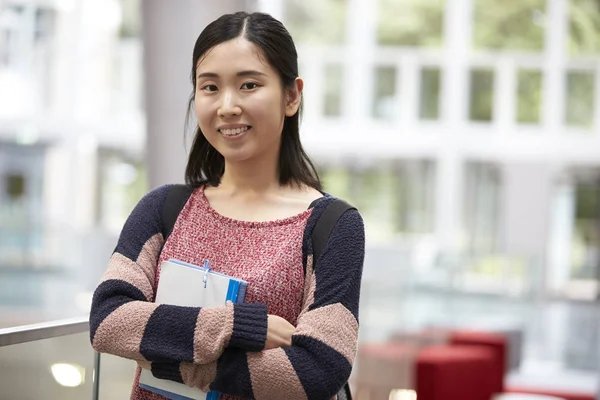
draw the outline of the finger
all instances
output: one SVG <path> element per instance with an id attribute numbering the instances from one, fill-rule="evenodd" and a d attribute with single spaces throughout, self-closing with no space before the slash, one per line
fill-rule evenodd
<path id="1" fill-rule="evenodd" d="M 138 366 L 143 369 L 151 370 L 151 363 L 148 361 L 137 361 Z"/>

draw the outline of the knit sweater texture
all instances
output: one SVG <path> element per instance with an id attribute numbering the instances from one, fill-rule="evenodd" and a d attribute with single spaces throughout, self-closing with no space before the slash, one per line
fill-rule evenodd
<path id="1" fill-rule="evenodd" d="M 299 214 L 279 220 L 263 222 L 240 221 L 221 215 L 211 207 L 201 187 L 194 190 L 177 218 L 171 234 L 164 241 L 161 214 L 170 186 L 165 184 L 143 197 L 126 221 L 107 269 L 94 294 L 90 316 L 90 334 L 92 345 L 97 351 L 132 359 L 150 366 L 154 376 L 179 382 L 207 391 L 216 390 L 223 394 L 222 399 L 333 399 L 349 378 L 357 347 L 359 294 L 364 257 L 364 228 L 362 218 L 356 210 L 349 210 L 339 219 L 315 267 L 312 262 L 311 234 L 319 217 L 334 197 L 327 195 L 313 203 L 311 208 Z M 215 271 L 246 280 L 248 284 L 245 303 L 203 308 L 154 304 L 154 298 L 160 275 L 160 262 L 171 258 L 199 265 L 208 260 Z M 268 314 L 280 315 L 296 327 L 290 347 L 265 350 Z M 131 400 L 163 400 L 163 397 L 138 387 L 139 367 L 131 394 Z"/>

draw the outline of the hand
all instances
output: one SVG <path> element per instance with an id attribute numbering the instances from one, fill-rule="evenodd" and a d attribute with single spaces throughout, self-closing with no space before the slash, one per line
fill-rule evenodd
<path id="1" fill-rule="evenodd" d="M 142 369 L 152 370 L 151 369 L 151 363 L 148 361 L 137 361 L 137 365 Z"/>
<path id="2" fill-rule="evenodd" d="M 269 314 L 268 318 L 267 341 L 266 339 L 265 349 L 272 349 L 280 347 L 287 347 L 291 346 L 292 335 L 295 331 L 295 327 L 285 319 L 278 316 Z"/>

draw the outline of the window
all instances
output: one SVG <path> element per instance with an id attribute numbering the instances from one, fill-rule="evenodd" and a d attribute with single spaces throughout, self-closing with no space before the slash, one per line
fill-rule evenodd
<path id="1" fill-rule="evenodd" d="M 493 101 L 494 79 L 494 72 L 491 70 L 478 70 L 476 69 L 471 71 L 470 90 L 470 106 L 469 119 L 475 121 L 491 121 L 493 117 Z"/>
<path id="2" fill-rule="evenodd" d="M 380 45 L 432 47 L 441 47 L 443 40 L 443 24 L 445 0 L 378 0 L 378 15 L 377 40 Z"/>
<path id="3" fill-rule="evenodd" d="M 397 113 L 396 110 L 396 82 L 397 76 L 395 67 L 377 67 L 375 70 L 375 92 L 372 107 L 372 117 L 379 119 L 392 120 Z"/>
<path id="4" fill-rule="evenodd" d="M 593 125 L 594 111 L 594 92 L 595 76 L 593 72 L 568 72 L 567 77 L 566 99 L 565 104 L 566 109 L 565 121 L 567 125 L 576 127 L 589 128 Z"/>
<path id="5" fill-rule="evenodd" d="M 540 114 L 542 91 L 542 73 L 537 70 L 518 70 L 517 105 L 517 122 L 522 123 L 539 123 L 540 119 Z"/>
<path id="6" fill-rule="evenodd" d="M 147 192 L 146 173 L 145 165 L 140 161 L 127 156 L 119 150 L 107 149 L 100 149 L 99 156 L 99 193 L 98 218 L 100 225 L 111 232 L 118 232 L 122 227 L 127 217 L 142 196 Z"/>
<path id="7" fill-rule="evenodd" d="M 420 118 L 424 120 L 437 120 L 439 117 L 440 90 L 441 76 L 439 68 L 424 68 L 421 72 L 420 99 Z"/>
<path id="8" fill-rule="evenodd" d="M 433 232 L 434 226 L 435 163 L 430 160 L 397 160 L 393 165 L 394 172 L 391 186 L 393 190 L 393 219 L 395 232 L 406 234 L 424 234 Z"/>
<path id="9" fill-rule="evenodd" d="M 368 230 L 369 240 L 383 242 L 389 241 L 399 234 L 404 235 L 427 234 L 434 231 L 434 209 L 435 163 L 429 160 L 374 160 L 367 165 L 359 165 L 355 160 L 335 165 L 322 165 L 319 169 L 326 191 L 350 202 L 360 209 Z"/>
<path id="10" fill-rule="evenodd" d="M 584 54 L 596 54 L 600 53 L 600 3 L 595 0 L 569 0 L 569 49 L 570 53 L 575 55 Z"/>
<path id="11" fill-rule="evenodd" d="M 45 40 L 53 36 L 55 28 L 55 19 L 56 15 L 54 10 L 46 8 L 38 8 L 35 10 L 34 25 L 34 37 L 36 41 L 40 41 Z"/>
<path id="12" fill-rule="evenodd" d="M 575 187 L 575 212 L 574 229 L 571 247 L 571 280 L 597 280 L 600 264 L 600 185 L 589 182 L 580 182 Z"/>
<path id="13" fill-rule="evenodd" d="M 25 194 L 25 176 L 18 174 L 8 174 L 5 178 L 5 192 L 7 196 L 11 201 L 15 201 L 21 199 Z"/>
<path id="14" fill-rule="evenodd" d="M 122 13 L 122 20 L 118 35 L 123 38 L 139 37 L 141 32 L 141 19 L 140 6 L 141 8 L 140 0 L 120 0 Z"/>
<path id="15" fill-rule="evenodd" d="M 465 171 L 466 176 L 465 187 L 464 211 L 465 225 L 468 238 L 467 248 L 474 254 L 491 254 L 498 250 L 497 248 L 499 236 L 501 176 L 498 167 L 492 164 L 477 162 L 468 162 Z"/>
<path id="16" fill-rule="evenodd" d="M 284 18 L 286 27 L 294 39 L 297 44 L 341 44 L 345 41 L 346 18 L 346 0 L 285 0 L 285 14 Z"/>
<path id="17" fill-rule="evenodd" d="M 342 64 L 329 64 L 325 66 L 325 94 L 324 108 L 323 112 L 326 117 L 341 116 L 342 98 L 343 70 Z"/>
<path id="18" fill-rule="evenodd" d="M 493 50 L 502 49 L 532 51 L 541 51 L 544 47 L 544 17 L 546 0 L 531 0 L 507 1 L 501 2 L 493 0 L 474 0 L 474 47 Z"/>

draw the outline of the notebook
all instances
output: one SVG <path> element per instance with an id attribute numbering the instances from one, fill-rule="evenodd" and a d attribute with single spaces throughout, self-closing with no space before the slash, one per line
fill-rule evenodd
<path id="1" fill-rule="evenodd" d="M 212 307 L 221 305 L 228 301 L 236 303 L 243 303 L 248 282 L 213 271 L 207 262 L 201 267 L 173 259 L 161 263 L 160 276 L 155 303 L 197 307 Z M 173 400 L 218 400 L 220 396 L 218 392 L 213 391 L 206 393 L 196 388 L 192 388 L 186 385 L 172 381 L 155 378 L 149 370 L 142 370 L 140 378 L 140 387 L 159 394 Z"/>

